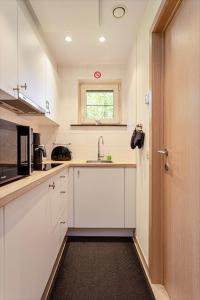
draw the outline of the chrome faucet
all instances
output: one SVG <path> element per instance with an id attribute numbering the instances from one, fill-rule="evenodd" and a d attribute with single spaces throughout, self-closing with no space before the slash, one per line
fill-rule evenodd
<path id="1" fill-rule="evenodd" d="M 99 136 L 98 141 L 98 162 L 100 160 L 104 157 L 104 153 L 102 156 L 101 154 L 100 143 L 100 141 L 103 146 L 104 144 L 103 136 Z"/>

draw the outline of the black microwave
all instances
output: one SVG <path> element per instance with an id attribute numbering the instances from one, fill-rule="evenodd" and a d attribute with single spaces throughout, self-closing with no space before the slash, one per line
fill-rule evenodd
<path id="1" fill-rule="evenodd" d="M 15 123 L 0 119 L 0 186 L 22 178 L 22 177 L 30 175 L 32 170 L 33 144 L 32 146 L 33 140 L 33 132 L 31 126 L 26 126 L 20 125 Z"/>

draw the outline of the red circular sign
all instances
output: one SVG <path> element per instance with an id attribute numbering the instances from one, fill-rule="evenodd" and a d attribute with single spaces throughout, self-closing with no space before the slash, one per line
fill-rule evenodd
<path id="1" fill-rule="evenodd" d="M 94 74 L 94 77 L 97 79 L 101 78 L 102 75 L 100 71 L 96 71 Z"/>

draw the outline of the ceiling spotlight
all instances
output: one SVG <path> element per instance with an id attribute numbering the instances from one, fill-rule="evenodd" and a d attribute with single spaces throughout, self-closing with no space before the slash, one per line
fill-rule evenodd
<path id="1" fill-rule="evenodd" d="M 104 36 L 100 36 L 102 37 L 99 37 L 99 41 L 102 43 L 106 41 L 105 37 Z"/>
<path id="2" fill-rule="evenodd" d="M 69 36 L 65 37 L 65 39 L 66 42 L 71 42 L 72 40 L 73 39 Z"/>
<path id="3" fill-rule="evenodd" d="M 114 7 L 113 11 L 113 15 L 114 17 L 119 19 L 120 18 L 121 18 L 125 15 L 126 11 L 126 10 L 125 6 L 120 6 L 122 5 Z"/>

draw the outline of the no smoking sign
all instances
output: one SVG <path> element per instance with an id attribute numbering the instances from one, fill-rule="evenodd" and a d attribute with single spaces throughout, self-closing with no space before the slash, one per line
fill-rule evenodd
<path id="1" fill-rule="evenodd" d="M 95 71 L 94 74 L 94 78 L 99 79 L 100 79 L 102 75 L 100 71 Z"/>

